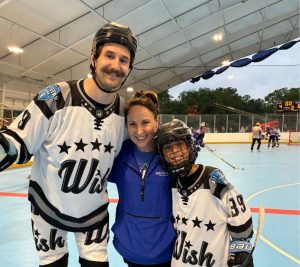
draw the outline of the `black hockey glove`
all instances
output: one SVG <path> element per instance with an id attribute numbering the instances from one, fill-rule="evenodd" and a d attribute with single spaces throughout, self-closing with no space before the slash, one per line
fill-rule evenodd
<path id="1" fill-rule="evenodd" d="M 17 158 L 17 152 L 15 148 L 13 149 L 11 149 L 11 145 L 10 143 L 4 135 L 0 132 L 0 172 L 2 171 L 14 163 Z"/>
<path id="2" fill-rule="evenodd" d="M 248 267 L 254 267 L 253 259 L 251 254 L 252 246 L 250 242 L 241 240 L 235 240 L 231 242 L 230 246 L 228 264 L 229 267 L 239 266 Z"/>

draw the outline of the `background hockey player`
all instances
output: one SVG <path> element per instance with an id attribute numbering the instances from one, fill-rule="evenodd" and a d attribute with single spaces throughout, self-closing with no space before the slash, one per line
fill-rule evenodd
<path id="1" fill-rule="evenodd" d="M 252 217 L 250 209 L 247 206 L 241 194 L 237 191 L 233 185 L 228 182 L 221 170 L 217 168 L 194 163 L 197 157 L 196 148 L 189 129 L 182 121 L 175 119 L 160 126 L 155 138 L 157 151 L 161 161 L 166 171 L 173 175 L 176 180 L 176 186 L 173 190 L 173 205 L 174 225 L 177 232 L 177 238 L 173 252 L 172 267 L 201 266 L 213 266 L 220 267 L 235 266 L 245 262 L 245 266 L 253 266 L 252 254 L 250 252 L 252 247 L 249 241 L 253 233 Z"/>
<path id="2" fill-rule="evenodd" d="M 268 149 L 269 149 L 271 144 L 272 144 L 271 148 L 274 148 L 276 144 L 276 135 L 275 128 L 273 126 L 270 126 L 266 127 L 266 138 L 268 141 Z"/>
<path id="3" fill-rule="evenodd" d="M 251 152 L 253 151 L 254 146 L 256 142 L 258 143 L 257 147 L 257 151 L 260 151 L 261 142 L 262 134 L 262 130 L 260 126 L 260 124 L 258 121 L 252 128 L 252 137 Z"/>
<path id="4" fill-rule="evenodd" d="M 55 267 L 64 267 L 68 265 L 67 232 L 74 232 L 80 257 L 79 261 L 82 267 L 109 267 L 107 254 L 108 228 L 108 195 L 106 189 L 107 177 L 110 172 L 114 159 L 120 150 L 124 137 L 124 127 L 125 123 L 122 102 L 117 92 L 125 81 L 131 70 L 135 55 L 137 44 L 132 32 L 128 27 L 115 23 L 107 23 L 94 36 L 91 53 L 90 66 L 93 78 L 82 80 L 66 82 L 51 85 L 42 90 L 33 100 L 22 114 L 6 129 L 2 129 L 0 133 L 0 170 L 2 171 L 14 162 L 19 163 L 26 163 L 34 154 L 34 158 L 29 185 L 29 200 L 32 205 L 32 231 L 39 259 L 40 266 Z"/>
<path id="5" fill-rule="evenodd" d="M 275 130 L 274 128 L 275 132 L 275 141 L 276 147 L 279 147 L 280 135 L 280 130 L 279 126 L 275 126 Z"/>
<path id="6" fill-rule="evenodd" d="M 204 122 L 203 121 L 200 125 L 200 128 L 194 131 L 193 135 L 194 141 L 195 139 L 196 147 L 198 152 L 205 146 L 204 142 L 204 138 L 205 134 L 207 131 L 207 124 Z"/>

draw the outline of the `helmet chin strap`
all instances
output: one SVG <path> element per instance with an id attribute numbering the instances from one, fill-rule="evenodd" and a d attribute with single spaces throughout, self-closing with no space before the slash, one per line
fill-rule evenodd
<path id="1" fill-rule="evenodd" d="M 100 84 L 99 84 L 97 76 L 95 71 L 92 72 L 92 77 L 98 88 L 106 93 L 113 93 L 119 90 L 120 90 L 120 89 L 126 81 L 129 75 L 132 70 L 131 68 L 130 70 L 126 77 L 122 83 L 117 89 L 113 90 L 107 90 L 100 86 Z"/>

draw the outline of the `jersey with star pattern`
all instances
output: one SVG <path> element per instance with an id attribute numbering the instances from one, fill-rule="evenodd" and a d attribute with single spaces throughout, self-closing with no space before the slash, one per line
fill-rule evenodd
<path id="1" fill-rule="evenodd" d="M 173 204 L 174 226 L 177 233 L 177 237 L 173 252 L 172 267 L 203 266 L 227 267 L 229 245 L 231 238 L 241 239 L 251 237 L 253 228 L 251 211 L 245 203 L 241 194 L 236 190 L 234 186 L 227 181 L 224 175 L 219 169 L 208 166 L 198 165 L 202 169 L 198 178 L 189 188 L 183 188 L 179 181 L 173 189 Z"/>
<path id="2" fill-rule="evenodd" d="M 106 107 L 95 107 L 83 92 L 83 80 L 53 84 L 43 89 L 31 102 L 25 111 L 18 116 L 7 129 L 2 130 L 3 134 L 10 138 L 14 143 L 18 151 L 17 163 L 24 163 L 34 156 L 31 172 L 31 177 L 29 185 L 29 199 L 35 214 L 39 214 L 49 223 L 61 229 L 69 231 L 89 231 L 108 221 L 108 211 L 107 177 L 110 172 L 114 159 L 119 152 L 124 138 L 125 130 L 125 123 L 123 111 L 123 100 L 116 94 L 114 101 Z"/>

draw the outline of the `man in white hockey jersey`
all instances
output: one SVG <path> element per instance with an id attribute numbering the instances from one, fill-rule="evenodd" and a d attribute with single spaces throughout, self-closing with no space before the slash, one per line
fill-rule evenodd
<path id="1" fill-rule="evenodd" d="M 177 238 L 173 252 L 172 267 L 203 266 L 225 267 L 230 266 L 254 266 L 251 251 L 252 247 L 249 241 L 253 234 L 252 215 L 241 194 L 236 190 L 234 186 L 227 181 L 223 173 L 217 168 L 194 163 L 197 157 L 197 151 L 196 146 L 192 138 L 191 131 L 182 121 L 173 118 L 173 120 L 160 126 L 155 138 L 157 152 L 159 155 L 160 160 L 166 171 L 173 175 L 175 182 L 173 190 L 173 204 L 174 226 L 177 233 Z"/>
<path id="2" fill-rule="evenodd" d="M 91 53 L 90 64 L 92 78 L 82 80 L 56 83 L 44 88 L 31 102 L 24 112 L 18 117 L 6 128 L 0 130 L 0 172 L 13 163 L 24 163 L 34 156 L 29 187 L 29 199 L 32 205 L 32 232 L 39 258 L 39 266 L 56 267 L 64 267 L 68 265 L 67 232 L 74 232 L 76 241 L 80 256 L 79 261 L 82 267 L 108 267 L 107 245 L 109 233 L 108 222 L 108 210 L 107 177 L 110 172 L 114 159 L 119 152 L 124 138 L 124 130 L 123 101 L 117 92 L 124 83 L 131 70 L 134 61 L 137 44 L 136 38 L 128 27 L 112 22 L 104 25 L 94 36 Z"/>

